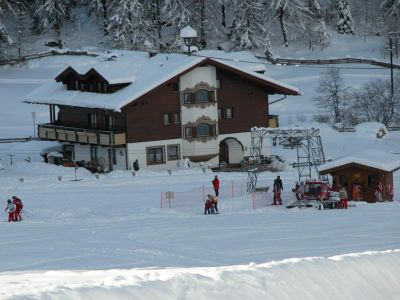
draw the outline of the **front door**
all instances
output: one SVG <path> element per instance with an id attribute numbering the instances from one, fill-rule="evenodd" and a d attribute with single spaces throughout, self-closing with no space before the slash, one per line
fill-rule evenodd
<path id="1" fill-rule="evenodd" d="M 224 141 L 223 140 L 220 144 L 219 155 L 219 163 L 226 162 L 224 163 L 229 164 L 229 149 L 227 143 Z"/>

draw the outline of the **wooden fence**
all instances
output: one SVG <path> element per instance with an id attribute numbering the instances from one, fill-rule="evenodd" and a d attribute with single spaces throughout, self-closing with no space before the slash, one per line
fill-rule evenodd
<path id="1" fill-rule="evenodd" d="M 389 63 L 378 61 L 367 59 L 350 58 L 328 59 L 297 59 L 279 58 L 275 58 L 277 59 L 272 59 L 271 64 L 292 65 L 314 65 L 337 64 L 368 64 L 382 67 L 387 68 L 391 68 L 391 64 Z M 400 65 L 393 64 L 393 69 L 400 69 Z M 266 59 L 266 57 L 256 56 L 261 59 Z"/>
<path id="2" fill-rule="evenodd" d="M 64 51 L 50 50 L 52 51 L 41 53 L 27 55 L 17 58 L 4 59 L 0 59 L 0 65 L 12 65 L 24 62 L 29 60 L 59 55 L 82 55 L 95 57 L 99 55 L 86 51 L 80 51 L 70 50 Z"/>
<path id="3" fill-rule="evenodd" d="M 37 140 L 37 138 L 30 137 L 26 137 L 24 138 L 8 138 L 0 139 L 0 143 L 8 143 L 23 142 L 27 142 L 33 140 Z"/>
<path id="4" fill-rule="evenodd" d="M 334 128 L 339 132 L 355 132 L 356 130 L 356 128 L 354 127 L 341 127 L 339 128 Z M 386 127 L 388 131 L 400 131 L 400 126 L 388 126 Z"/>

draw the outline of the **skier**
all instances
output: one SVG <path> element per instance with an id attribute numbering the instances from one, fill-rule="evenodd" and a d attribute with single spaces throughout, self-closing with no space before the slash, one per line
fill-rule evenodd
<path id="1" fill-rule="evenodd" d="M 211 213 L 210 208 L 211 210 L 212 202 L 211 197 L 213 196 L 209 195 L 208 194 L 207 199 L 205 202 L 204 215 L 209 214 Z"/>
<path id="2" fill-rule="evenodd" d="M 282 190 L 283 192 L 283 186 L 282 182 L 280 178 L 280 176 L 276 176 L 278 177 L 274 180 L 273 190 L 274 194 L 273 200 L 274 200 L 273 204 L 276 205 L 282 205 L 281 192 Z"/>
<path id="3" fill-rule="evenodd" d="M 22 221 L 21 213 L 23 208 L 23 204 L 21 200 L 21 199 L 17 198 L 19 197 L 14 196 L 12 197 L 13 201 L 12 201 L 15 206 L 14 220 L 17 221 Z"/>
<path id="4" fill-rule="evenodd" d="M 296 182 L 294 190 L 293 188 L 292 190 L 295 194 L 296 198 L 296 200 L 301 200 L 302 198 L 302 192 L 301 185 L 297 182 Z"/>
<path id="5" fill-rule="evenodd" d="M 7 202 L 7 206 L 5 210 L 5 212 L 8 212 L 8 222 L 13 222 L 15 220 L 14 217 L 15 210 L 15 206 L 12 202 L 11 199 L 8 199 Z"/>
<path id="6" fill-rule="evenodd" d="M 215 192 L 215 196 L 217 196 L 218 198 L 219 194 L 219 180 L 217 175 L 214 176 L 216 177 L 212 180 L 212 184 Z"/>
<path id="7" fill-rule="evenodd" d="M 217 204 L 218 206 L 218 200 L 217 196 L 211 196 L 212 206 L 214 209 L 216 214 L 219 214 L 218 208 Z"/>

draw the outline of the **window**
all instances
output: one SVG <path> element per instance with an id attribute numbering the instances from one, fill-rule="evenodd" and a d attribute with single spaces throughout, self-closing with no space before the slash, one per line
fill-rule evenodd
<path id="1" fill-rule="evenodd" d="M 96 162 L 98 161 L 98 147 L 94 146 L 92 146 L 91 149 L 91 161 Z"/>
<path id="2" fill-rule="evenodd" d="M 164 154 L 164 147 L 152 147 L 150 148 L 146 148 L 147 158 L 147 163 L 148 165 L 165 163 Z"/>
<path id="3" fill-rule="evenodd" d="M 179 124 L 180 122 L 180 113 L 164 113 L 163 116 L 163 123 L 164 125 L 175 124 Z"/>
<path id="4" fill-rule="evenodd" d="M 74 146 L 72 145 L 63 145 L 63 158 L 67 160 L 72 161 L 74 160 Z"/>
<path id="5" fill-rule="evenodd" d="M 206 123 L 202 123 L 194 127 L 185 127 L 185 137 L 188 138 L 204 137 L 211 136 L 215 136 L 216 134 L 216 125 L 210 125 Z"/>
<path id="6" fill-rule="evenodd" d="M 185 137 L 193 137 L 193 128 L 191 127 L 186 127 L 185 130 Z"/>
<path id="7" fill-rule="evenodd" d="M 163 124 L 166 125 L 170 124 L 170 118 L 169 114 L 163 114 Z"/>
<path id="8" fill-rule="evenodd" d="M 210 134 L 210 125 L 203 123 L 204 124 L 199 124 L 197 127 L 197 135 L 198 137 L 209 136 Z"/>
<path id="9" fill-rule="evenodd" d="M 229 108 L 222 108 L 218 109 L 218 118 L 221 119 L 232 119 L 233 117 L 233 108 L 231 107 L 227 107 Z"/>
<path id="10" fill-rule="evenodd" d="M 174 92 L 178 92 L 179 90 L 179 86 L 178 82 L 176 82 L 172 84 L 172 91 Z"/>
<path id="11" fill-rule="evenodd" d="M 107 129 L 111 131 L 112 130 L 114 129 L 115 120 L 114 117 L 115 116 L 109 115 L 107 116 L 106 117 L 106 123 Z"/>
<path id="12" fill-rule="evenodd" d="M 95 129 L 97 128 L 97 117 L 95 113 L 89 113 L 88 115 L 88 119 L 89 127 Z"/>
<path id="13" fill-rule="evenodd" d="M 183 94 L 184 102 L 185 104 L 198 103 L 205 103 L 214 101 L 214 96 L 213 98 L 214 92 L 212 91 L 210 91 L 202 89 L 197 91 L 193 93 L 185 93 Z"/>
<path id="14" fill-rule="evenodd" d="M 180 122 L 180 113 L 174 113 L 173 116 L 173 120 L 174 124 L 179 124 Z"/>
<path id="15" fill-rule="evenodd" d="M 111 149 L 110 153 L 112 157 L 112 161 L 115 166 L 117 164 L 116 153 L 116 149 Z"/>
<path id="16" fill-rule="evenodd" d="M 368 175 L 368 186 L 371 187 L 375 187 L 376 184 L 378 180 L 378 176 L 376 175 Z"/>
<path id="17" fill-rule="evenodd" d="M 230 119 L 233 118 L 233 108 L 226 108 L 225 111 L 225 117 L 226 119 Z"/>
<path id="18" fill-rule="evenodd" d="M 179 145 L 169 145 L 167 148 L 168 161 L 169 160 L 176 160 L 180 158 L 179 149 Z"/>
<path id="19" fill-rule="evenodd" d="M 208 102 L 209 100 L 209 95 L 208 91 L 204 90 L 199 90 L 197 91 L 196 91 L 195 95 L 195 99 L 196 103 L 201 103 Z"/>

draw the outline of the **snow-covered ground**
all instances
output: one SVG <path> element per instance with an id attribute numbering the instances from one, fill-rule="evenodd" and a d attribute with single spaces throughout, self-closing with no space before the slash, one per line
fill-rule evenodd
<path id="1" fill-rule="evenodd" d="M 0 163 L 6 168 L 0 171 L 0 192 L 1 206 L 12 195 L 19 195 L 25 203 L 26 214 L 22 223 L 2 222 L 0 228 L 0 299 L 260 299 L 400 299 L 400 172 L 394 174 L 395 201 L 391 203 L 368 204 L 360 202 L 346 210 L 287 209 L 268 205 L 253 210 L 252 199 L 244 193 L 220 196 L 219 215 L 203 216 L 202 187 L 209 191 L 214 174 L 197 169 L 185 169 L 169 173 L 140 171 L 134 176 L 129 172 L 112 172 L 97 178 L 85 170 L 78 168 L 76 182 L 74 169 L 42 164 L 40 154 L 43 148 L 56 145 L 48 142 L 0 144 Z M 279 114 L 281 126 L 320 127 L 326 157 L 334 159 L 348 153 L 356 154 L 368 149 L 400 153 L 400 133 L 390 132 L 380 140 L 362 126 L 356 133 L 340 133 L 312 121 L 313 116 L 321 111 L 311 102 L 322 68 L 287 66 L 267 66 L 267 75 L 300 88 L 302 96 L 288 98 L 271 106 L 272 113 Z M 36 112 L 36 123 L 48 122 L 47 106 L 22 104 L 24 95 L 43 83 L 53 79 L 58 72 L 68 64 L 85 64 L 94 58 L 58 56 L 32 61 L 20 67 L 0 68 L 0 138 L 32 136 L 33 132 L 32 111 Z M 341 70 L 349 86 L 360 86 L 368 80 L 379 77 L 388 78 L 390 70 L 369 68 L 365 66 L 345 65 Z M 244 186 L 248 177 L 246 173 L 219 173 L 222 188 Z M 278 174 L 283 178 L 285 204 L 293 199 L 291 189 L 297 177 L 296 171 L 289 167 Z M 160 208 L 161 192 L 174 191 L 181 196 L 171 209 Z M 295 159 L 295 151 L 273 147 L 272 152 L 285 157 L 288 164 Z M 277 173 L 264 172 L 259 177 L 260 185 L 271 186 Z M 345 57 L 348 52 L 338 53 L 334 57 Z M 271 202 L 272 195 L 267 193 L 265 200 Z M 340 42 L 333 52 L 346 44 Z M 374 47 L 369 56 L 378 52 Z M 348 67 L 366 67 L 361 70 Z M 29 157 L 32 162 L 23 161 Z"/>

